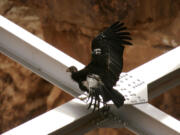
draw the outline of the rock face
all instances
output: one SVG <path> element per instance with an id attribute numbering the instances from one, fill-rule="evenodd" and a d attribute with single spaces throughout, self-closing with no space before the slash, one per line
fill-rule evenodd
<path id="1" fill-rule="evenodd" d="M 128 71 L 148 61 L 173 48 L 177 47 L 180 42 L 179 36 L 180 32 L 180 20 L 179 18 L 180 14 L 179 10 L 180 6 L 180 2 L 177 0 L 172 1 L 170 0 L 132 0 L 109 0 L 105 1 L 97 0 L 88 1 L 82 0 L 63 0 L 59 1 L 55 0 L 42 0 L 38 1 L 34 0 L 0 0 L 0 14 L 6 17 L 36 35 L 85 64 L 89 63 L 90 57 L 91 40 L 103 29 L 117 20 L 123 20 L 127 25 L 132 34 L 134 46 L 126 48 L 124 59 L 124 71 Z M 62 91 L 16 63 L 1 54 L 0 55 L 0 133 L 10 129 L 34 117 L 71 99 L 72 97 Z M 166 112 L 180 119 L 180 99 L 179 101 L 180 94 L 178 91 L 179 87 L 170 91 L 151 101 L 154 105 Z M 113 134 L 119 134 L 128 135 L 133 134 L 126 130 L 104 129 L 98 129 L 87 133 L 88 135 L 95 134 L 100 134 L 104 135 Z"/>

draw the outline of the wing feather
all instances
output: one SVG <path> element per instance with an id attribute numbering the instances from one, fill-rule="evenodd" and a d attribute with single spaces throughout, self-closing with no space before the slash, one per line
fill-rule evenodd
<path id="1" fill-rule="evenodd" d="M 92 44 L 92 51 L 97 48 L 99 48 L 102 50 L 102 54 L 101 55 L 93 56 L 93 57 L 92 61 L 96 61 L 96 64 L 101 65 L 101 69 L 104 74 L 105 75 L 101 76 L 103 82 L 110 88 L 111 88 L 115 85 L 119 78 L 119 76 L 122 71 L 123 63 L 123 59 L 124 45 L 131 45 L 133 44 L 129 41 L 131 40 L 130 34 L 127 30 L 127 27 L 124 26 L 124 23 L 118 22 L 116 22 L 108 28 L 102 32 L 95 38 L 93 39 Z M 108 54 L 108 57 L 103 57 L 103 54 Z M 102 64 L 102 61 L 106 61 L 106 64 Z"/>

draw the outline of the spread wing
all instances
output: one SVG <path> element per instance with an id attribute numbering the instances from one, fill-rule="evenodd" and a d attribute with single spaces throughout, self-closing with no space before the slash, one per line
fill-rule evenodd
<path id="1" fill-rule="evenodd" d="M 111 88 L 115 85 L 119 78 L 120 73 L 122 72 L 123 62 L 123 57 L 124 45 L 132 45 L 130 41 L 131 40 L 130 33 L 126 31 L 127 29 L 124 25 L 124 23 L 116 22 L 104 31 L 100 33 L 97 37 L 93 39 L 92 44 L 92 63 L 97 63 L 95 64 L 99 67 L 101 67 L 101 71 L 99 71 L 99 75 L 100 75 L 104 83 L 104 84 L 108 85 L 109 88 Z"/>

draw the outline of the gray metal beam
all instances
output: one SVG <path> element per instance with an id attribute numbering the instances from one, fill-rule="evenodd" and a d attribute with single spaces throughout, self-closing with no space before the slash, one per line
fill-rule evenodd
<path id="1" fill-rule="evenodd" d="M 148 92 L 149 98 L 150 100 L 160 95 L 170 89 L 175 88 L 175 87 L 180 85 L 180 68 L 179 68 L 175 70 L 160 78 L 154 81 L 149 84 L 148 85 Z"/>
<path id="2" fill-rule="evenodd" d="M 61 51 L 58 50 L 44 41 L 38 38 L 29 32 L 1 16 L 0 17 L 0 52 L 6 55 L 24 66 L 39 75 L 43 78 L 50 82 L 66 91 L 68 93 L 75 97 L 79 96 L 82 92 L 79 89 L 76 83 L 73 82 L 68 73 L 66 73 L 66 68 L 73 65 L 76 65 L 78 69 L 80 69 L 84 67 L 81 63 L 72 58 Z"/>
<path id="3" fill-rule="evenodd" d="M 79 100 L 75 99 L 59 107 L 41 115 L 36 118 L 25 123 L 1 135 L 25 135 L 23 134 L 30 135 L 34 134 L 43 135 L 49 134 L 52 135 L 77 135 L 85 133 L 95 128 L 107 127 L 116 128 L 120 128 L 124 127 L 129 129 L 137 134 L 144 135 L 161 135 L 159 134 L 168 135 L 179 135 L 180 131 L 179 126 L 180 126 L 180 122 L 177 120 L 149 104 L 144 104 L 124 106 L 120 109 L 117 110 L 116 108 L 112 107 L 110 112 L 104 113 L 102 111 L 91 113 L 91 110 L 87 110 L 86 104 Z"/>
<path id="4" fill-rule="evenodd" d="M 125 123 L 125 127 L 129 129 L 135 133 L 141 135 L 179 135 L 180 133 L 180 122 L 176 119 L 169 115 L 156 108 L 150 104 L 146 103 L 147 104 L 141 104 L 129 106 L 125 106 L 118 110 L 115 107 L 113 111 L 112 111 L 115 116 Z M 114 126 L 118 127 L 118 122 L 113 125 Z M 121 126 L 121 125 L 119 126 L 120 128 Z"/>
<path id="5" fill-rule="evenodd" d="M 55 131 L 59 129 L 59 127 L 65 127 L 60 131 L 62 131 L 61 135 L 63 135 L 69 133 L 69 132 L 74 134 L 72 135 L 78 135 L 82 133 L 82 132 L 86 132 L 91 129 L 94 128 L 94 123 L 88 121 L 92 121 L 94 117 L 98 117 L 96 115 L 89 113 L 92 111 L 88 110 L 85 104 L 85 103 L 77 99 L 74 99 L 69 102 L 63 105 L 45 113 L 41 115 L 36 118 L 25 123 L 3 134 L 4 135 L 46 135 Z M 79 130 L 75 130 L 79 125 L 83 126 L 82 130 L 79 126 Z M 85 116 L 88 119 L 84 119 Z"/>
<path id="6" fill-rule="evenodd" d="M 127 122 L 128 128 L 139 133 L 151 133 L 145 123 L 150 123 L 154 124 L 154 121 L 161 128 L 167 130 L 167 133 L 171 133 L 176 134 L 180 132 L 176 127 L 172 128 L 170 124 L 179 125 L 179 121 L 175 120 L 170 116 L 164 113 L 148 104 L 129 106 L 125 106 L 118 110 L 112 108 L 112 112 L 107 113 L 112 115 L 109 117 L 103 117 L 108 115 L 106 114 L 98 113 L 91 113 L 86 110 L 86 106 L 84 102 L 74 99 L 68 103 L 61 106 L 57 109 L 52 110 L 7 132 L 3 135 L 16 135 L 32 133 L 45 134 L 54 133 L 60 132 L 64 134 L 84 133 L 91 129 L 99 126 L 100 125 L 105 125 L 108 127 L 122 127 Z M 79 69 L 83 67 L 83 65 L 77 61 L 51 46 L 45 42 L 39 39 L 23 29 L 4 18 L 0 16 L 0 50 L 1 52 L 19 62 L 52 83 L 62 88 L 67 92 L 76 97 L 81 93 L 78 88 L 76 84 L 70 79 L 69 75 L 65 71 L 67 66 L 76 65 Z M 144 82 L 139 84 L 138 84 L 133 87 L 138 87 L 140 93 L 149 88 L 149 97 L 154 97 L 163 92 L 164 92 L 164 87 L 165 82 L 171 82 L 167 84 L 169 85 L 175 86 L 179 85 L 180 52 L 180 47 L 177 48 L 127 73 L 129 77 L 138 78 Z M 169 119 L 173 122 L 171 124 L 167 121 L 163 122 L 163 120 L 156 117 L 157 114 L 159 114 Z M 120 79 L 118 83 L 120 83 L 124 78 L 129 84 L 133 83 L 125 77 Z M 161 130 L 156 129 L 154 134 L 159 134 Z M 117 90 L 121 90 L 121 86 L 117 86 Z M 141 121 L 143 123 L 137 123 L 137 120 Z M 125 117 L 120 119 L 119 118 L 121 115 Z M 156 113 L 150 113 L 154 110 Z M 171 81 L 172 77 L 175 81 Z M 102 119 L 98 119 L 99 116 Z M 121 119 L 124 121 L 121 123 Z M 106 124 L 110 122 L 110 125 Z M 81 125 L 84 128 L 80 128 Z M 114 123 L 114 118 L 116 120 Z M 119 121 L 119 124 L 116 122 Z M 158 92 L 160 89 L 160 93 Z"/>

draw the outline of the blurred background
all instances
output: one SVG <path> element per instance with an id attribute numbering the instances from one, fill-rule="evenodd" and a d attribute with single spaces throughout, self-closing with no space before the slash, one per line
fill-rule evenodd
<path id="1" fill-rule="evenodd" d="M 90 54 L 91 40 L 101 31 L 106 27 L 118 20 L 125 22 L 131 32 L 134 46 L 126 48 L 124 58 L 124 66 L 123 71 L 126 72 L 162 54 L 176 47 L 180 44 L 180 1 L 178 0 L 94 0 L 15 0 L 0 0 L 0 14 L 14 22 L 32 33 L 85 64 L 87 64 L 90 60 Z M 0 134 L 49 110 L 72 99 L 72 97 L 53 85 L 44 80 L 25 68 L 0 53 Z M 177 87 L 150 101 L 150 103 L 167 113 L 180 120 L 180 87 Z M 109 129 L 96 129 L 86 134 L 89 135 L 120 135 L 134 135 L 126 129 Z"/>

